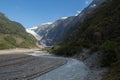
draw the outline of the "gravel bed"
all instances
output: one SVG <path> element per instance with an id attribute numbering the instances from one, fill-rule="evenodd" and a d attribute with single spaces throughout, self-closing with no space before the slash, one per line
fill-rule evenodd
<path id="1" fill-rule="evenodd" d="M 17 54 L 13 53 L 15 54 L 1 54 L 0 57 L 0 80 L 27 80 L 41 75 L 54 69 L 66 63 L 66 59 L 64 58 L 52 58 L 45 56 L 47 57 L 42 56 L 36 57 L 31 55 L 23 54 Z"/>

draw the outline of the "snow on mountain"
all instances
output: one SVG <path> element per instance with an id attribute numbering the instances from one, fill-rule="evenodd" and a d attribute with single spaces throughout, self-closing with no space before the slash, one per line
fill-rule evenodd
<path id="1" fill-rule="evenodd" d="M 31 30 L 35 30 L 39 27 L 35 26 L 31 27 L 33 28 L 27 28 Z"/>
<path id="2" fill-rule="evenodd" d="M 96 7 L 98 5 L 94 4 L 90 6 L 92 7 L 90 8 Z"/>
<path id="3" fill-rule="evenodd" d="M 49 22 L 41 24 L 42 25 L 49 25 L 53 23 L 54 22 Z"/>
<path id="4" fill-rule="evenodd" d="M 41 25 L 36 28 L 36 27 L 31 28 L 30 30 L 28 29 L 27 31 L 32 34 L 36 37 L 38 35 L 40 36 L 36 38 L 39 38 L 39 43 L 42 44 L 42 43 L 46 45 L 47 46 L 52 46 L 60 42 L 66 38 L 68 35 L 69 37 L 69 32 L 71 32 L 76 28 L 77 28 L 76 24 L 79 23 L 81 23 L 86 19 L 87 15 L 88 15 L 94 11 L 98 6 L 99 8 L 99 4 L 100 5 L 106 0 L 93 0 L 93 2 L 87 7 L 82 11 L 78 11 L 76 15 L 74 16 L 67 17 L 63 17 L 55 21 L 56 22 L 51 22 L 45 23 Z"/>
<path id="5" fill-rule="evenodd" d="M 60 19 L 67 19 L 69 17 L 63 17 Z"/>
<path id="6" fill-rule="evenodd" d="M 37 27 L 33 27 L 33 28 L 26 29 L 26 31 L 34 36 L 37 40 L 41 40 L 41 37 L 33 30 L 37 29 Z"/>
<path id="7" fill-rule="evenodd" d="M 51 46 L 61 41 L 66 37 L 67 33 L 72 26 L 70 25 L 72 25 L 71 23 L 68 28 L 68 25 L 75 17 L 76 16 L 72 16 L 68 17 L 63 17 L 57 20 L 51 24 L 46 24 L 39 26 L 38 27 L 35 31 L 37 34 L 40 34 L 38 35 L 42 37 L 40 41 L 39 40 L 40 44 L 43 43 L 47 46 Z"/>

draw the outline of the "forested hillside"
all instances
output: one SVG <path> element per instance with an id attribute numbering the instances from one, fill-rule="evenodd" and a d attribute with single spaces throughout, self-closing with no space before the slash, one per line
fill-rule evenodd
<path id="1" fill-rule="evenodd" d="M 107 66 L 108 66 L 112 67 L 109 73 L 105 76 L 104 80 L 119 80 L 120 78 L 120 68 L 119 70 L 120 64 L 120 4 L 120 0 L 106 0 L 106 2 L 101 5 L 91 13 L 87 16 L 83 23 L 79 23 L 79 25 L 77 29 L 72 33 L 71 34 L 66 40 L 53 47 L 52 48 L 52 52 L 58 55 L 68 56 L 72 56 L 76 54 L 79 54 L 82 50 L 82 49 L 86 48 L 91 50 L 91 52 L 100 51 L 103 53 L 103 58 L 101 62 L 100 62 L 102 67 Z"/>
<path id="2" fill-rule="evenodd" d="M 3 13 L 0 13 L 0 49 L 4 49 L 15 48 L 31 48 L 36 47 L 35 42 L 36 44 L 36 39 L 30 34 L 28 34 L 25 30 L 25 29 L 21 24 L 14 21 L 9 20 Z"/>

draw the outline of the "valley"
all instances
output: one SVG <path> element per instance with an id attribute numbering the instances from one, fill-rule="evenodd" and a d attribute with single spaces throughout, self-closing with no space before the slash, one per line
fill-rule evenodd
<path id="1" fill-rule="evenodd" d="M 4 50 L 5 51 L 0 51 L 1 55 L 0 53 L 0 79 L 3 80 L 57 80 L 77 80 L 101 80 L 102 76 L 106 71 L 106 69 L 102 68 L 96 69 L 98 68 L 91 68 L 89 67 L 96 63 L 93 61 L 98 59 L 93 59 L 92 57 L 85 61 L 81 59 L 79 60 L 75 58 L 70 58 L 60 57 L 53 55 L 50 54 L 44 51 L 40 51 L 36 49 L 37 50 L 30 50 L 20 49 L 24 51 L 24 53 L 16 50 L 10 51 L 9 52 Z M 86 52 L 82 53 L 85 54 L 86 54 Z M 89 60 L 92 59 L 92 61 Z"/>
<path id="2" fill-rule="evenodd" d="M 86 2 L 84 3 L 88 6 L 85 8 L 75 15 L 59 18 L 52 22 L 48 22 L 40 25 L 29 28 L 15 21 L 10 20 L 5 14 L 0 12 L 0 80 L 120 80 L 120 10 L 120 4 L 119 6 L 120 1 L 118 0 L 92 0 L 91 3 Z M 28 24 L 30 24 L 34 22 L 36 22 L 32 19 L 31 18 L 32 22 Z M 48 19 L 53 17 L 48 17 L 47 15 Z M 39 16 L 38 14 L 37 19 Z"/>

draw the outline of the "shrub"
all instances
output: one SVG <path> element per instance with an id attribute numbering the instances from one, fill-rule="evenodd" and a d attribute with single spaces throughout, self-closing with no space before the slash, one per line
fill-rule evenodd
<path id="1" fill-rule="evenodd" d="M 116 48 L 118 47 L 116 42 L 113 41 L 109 41 L 109 40 L 105 42 L 101 45 L 101 50 L 102 50 L 104 54 L 103 53 L 103 58 L 101 64 L 101 66 L 109 66 L 113 63 L 117 61 L 117 57 Z"/>

